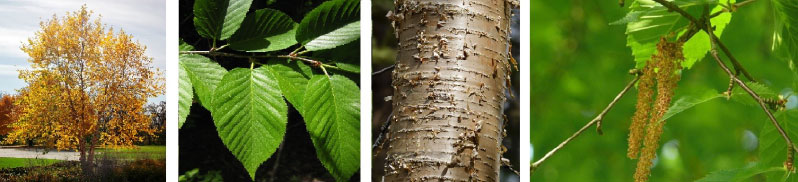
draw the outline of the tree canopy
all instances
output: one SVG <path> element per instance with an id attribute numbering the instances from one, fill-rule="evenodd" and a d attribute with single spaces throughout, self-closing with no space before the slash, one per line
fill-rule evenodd
<path id="1" fill-rule="evenodd" d="M 32 69 L 20 71 L 19 76 L 29 85 L 19 90 L 20 95 L 15 102 L 18 108 L 16 122 L 9 126 L 13 129 L 6 139 L 7 143 L 31 140 L 43 145 L 55 147 L 59 149 L 79 149 L 82 160 L 84 151 L 93 152 L 93 148 L 98 145 L 119 146 L 132 146 L 133 142 L 141 141 L 146 134 L 151 134 L 150 117 L 144 110 L 147 99 L 163 93 L 163 79 L 160 71 L 152 67 L 152 59 L 145 54 L 146 47 L 135 41 L 133 36 L 121 31 L 115 31 L 100 22 L 100 18 L 92 19 L 93 12 L 88 10 L 85 5 L 80 10 L 66 13 L 63 17 L 55 16 L 40 23 L 41 29 L 22 46 L 21 50 L 28 54 Z"/>

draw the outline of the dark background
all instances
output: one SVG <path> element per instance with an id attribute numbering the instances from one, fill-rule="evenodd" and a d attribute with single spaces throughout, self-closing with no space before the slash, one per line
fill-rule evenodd
<path id="1" fill-rule="evenodd" d="M 372 42 L 372 70 L 377 71 L 394 64 L 396 55 L 396 49 L 397 44 L 390 21 L 384 16 L 392 9 L 394 5 L 392 0 L 374 0 L 372 10 L 373 33 Z M 509 125 L 504 127 L 507 131 L 507 137 L 503 140 L 503 144 L 508 150 L 503 157 L 510 160 L 514 169 L 519 170 L 519 130 L 520 126 L 519 99 L 529 99 L 519 94 L 519 72 L 513 69 L 512 78 L 512 85 L 511 92 L 515 97 L 507 96 L 508 101 L 506 105 L 505 113 L 509 119 Z M 372 76 L 372 100 L 373 104 L 372 121 L 372 141 L 374 141 L 379 134 L 381 126 L 388 118 L 392 110 L 391 103 L 385 101 L 384 97 L 393 95 L 391 87 L 391 70 Z M 519 12 L 516 8 L 512 18 L 511 31 L 512 54 L 519 63 L 519 68 L 527 66 L 529 61 L 519 59 Z M 384 152 L 372 159 L 372 181 L 380 181 L 384 170 L 384 160 L 385 157 Z M 501 181 L 518 181 L 518 176 L 504 166 L 501 170 Z"/>
<path id="2" fill-rule="evenodd" d="M 220 171 L 225 181 L 250 181 L 249 176 L 244 167 L 224 145 L 218 135 L 210 113 L 198 103 L 194 103 L 191 108 L 190 114 L 179 132 L 179 174 L 183 174 L 187 171 L 198 168 L 201 175 L 210 171 Z M 285 137 L 281 146 L 267 161 L 261 164 L 256 173 L 255 181 L 336 181 L 316 157 L 316 152 L 301 116 L 293 107 L 289 107 L 287 127 Z M 305 14 L 325 1 L 322 0 L 279 0 L 257 1 L 252 2 L 249 13 L 264 8 L 269 8 L 279 10 L 291 17 L 297 23 L 301 21 Z M 195 30 L 193 22 L 193 0 L 181 0 L 179 12 L 180 24 L 179 37 L 187 43 L 193 45 L 196 50 L 210 50 L 211 40 L 200 37 Z M 216 61 L 228 70 L 238 67 L 250 67 L 249 61 L 242 59 L 222 57 L 210 58 Z M 286 54 L 299 46 L 295 45 L 280 52 Z M 359 181 L 359 173 L 355 173 L 349 181 Z M 223 49 L 222 52 L 237 52 L 230 49 Z M 345 74 L 351 78 L 357 74 Z M 359 78 L 351 80 L 358 82 Z M 238 52 L 239 54 L 246 55 L 246 53 Z M 356 52 L 352 54 L 360 54 Z"/>

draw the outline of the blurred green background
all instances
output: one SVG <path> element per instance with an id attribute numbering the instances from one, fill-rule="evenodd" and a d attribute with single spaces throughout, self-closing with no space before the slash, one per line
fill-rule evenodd
<path id="1" fill-rule="evenodd" d="M 531 129 L 532 155 L 533 162 L 542 156 L 591 120 L 610 102 L 633 77 L 627 73 L 635 64 L 630 50 L 626 45 L 625 25 L 607 25 L 621 18 L 629 11 L 627 7 L 621 8 L 615 0 L 594 1 L 572 0 L 532 0 L 531 5 L 531 82 Z M 691 181 L 699 179 L 716 170 L 739 168 L 754 164 L 758 161 L 759 132 L 764 125 L 770 122 L 760 108 L 746 105 L 724 99 L 715 99 L 678 114 L 667 121 L 658 151 L 658 158 L 652 170 L 650 181 Z M 598 135 L 593 126 L 545 162 L 531 176 L 532 181 L 632 181 L 637 161 L 626 157 L 628 129 L 635 105 L 637 90 L 633 89 L 607 114 L 603 123 L 604 135 Z M 775 91 L 786 95 L 792 93 L 794 78 L 786 63 L 771 54 L 771 40 L 775 26 L 771 1 L 761 0 L 741 8 L 734 14 L 721 39 L 729 48 L 746 69 L 759 81 Z M 724 92 L 728 85 L 729 78 L 708 55 L 691 69 L 684 71 L 673 101 L 686 96 L 698 96 L 708 92 Z M 788 110 L 795 108 L 795 96 L 788 104 Z M 756 176 L 748 180 L 762 181 L 765 176 Z"/>

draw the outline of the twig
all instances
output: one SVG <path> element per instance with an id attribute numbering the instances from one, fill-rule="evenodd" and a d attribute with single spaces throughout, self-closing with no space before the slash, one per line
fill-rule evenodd
<path id="1" fill-rule="evenodd" d="M 676 5 L 666 0 L 653 0 L 656 2 L 662 5 L 671 11 L 674 11 L 680 14 L 691 22 L 695 23 L 700 27 L 704 25 L 697 23 L 700 22 L 700 21 L 690 14 L 684 10 L 680 8 Z"/>
<path id="2" fill-rule="evenodd" d="M 757 101 L 759 105 L 765 112 L 772 123 L 776 128 L 787 144 L 788 150 L 788 159 L 792 159 L 795 147 L 789 137 L 780 125 L 765 103 L 760 97 L 757 93 L 752 90 L 730 70 L 728 68 L 718 55 L 717 49 L 720 44 L 717 38 L 711 30 L 705 30 L 710 36 L 711 48 L 710 52 L 711 54 L 718 64 L 729 76 L 733 80 L 750 95 L 753 99 Z M 787 170 L 791 171 L 793 161 L 789 160 L 784 163 L 789 164 Z M 710 22 L 706 21 L 707 27 L 711 26 Z"/>
<path id="3" fill-rule="evenodd" d="M 221 56 L 247 59 L 254 58 L 286 58 L 294 60 L 299 60 L 304 62 L 310 65 L 310 66 L 317 67 L 321 68 L 324 73 L 327 74 L 325 68 L 329 68 L 341 71 L 350 72 L 352 71 L 345 70 L 333 65 L 325 64 L 320 61 L 315 60 L 299 56 L 283 55 L 241 55 L 229 53 L 212 51 L 180 51 L 179 54 L 197 54 L 215 56 Z"/>
<path id="4" fill-rule="evenodd" d="M 687 30 L 683 35 L 679 37 L 677 41 L 680 42 L 686 42 L 691 38 L 697 33 L 702 30 L 700 28 L 696 26 L 691 22 L 692 23 L 688 25 Z"/>
<path id="5" fill-rule="evenodd" d="M 385 137 L 386 139 L 388 132 L 389 127 L 390 129 L 391 119 L 393 116 L 393 112 L 391 112 L 386 120 L 382 125 L 380 128 L 380 132 L 374 143 L 372 147 L 373 154 L 373 158 L 380 154 L 382 148 L 383 148 Z"/>
<path id="6" fill-rule="evenodd" d="M 731 53 L 729 50 L 723 43 L 719 41 L 715 41 L 715 44 L 725 53 L 732 63 L 735 70 L 736 75 L 740 75 L 738 74 L 741 73 L 750 81 L 756 82 L 756 81 L 742 66 L 737 60 Z M 714 33 L 710 34 L 712 37 L 712 39 L 719 40 L 719 39 Z"/>
<path id="7" fill-rule="evenodd" d="M 181 51 L 178 53 L 183 54 L 197 54 L 215 56 L 223 56 L 227 57 L 244 58 L 264 58 L 264 56 L 248 56 L 235 54 L 222 52 L 210 51 Z M 275 56 L 268 56 L 269 58 L 273 58 Z"/>
<path id="8" fill-rule="evenodd" d="M 520 176 L 520 172 L 512 167 L 512 165 L 509 159 L 503 158 L 501 160 L 503 166 L 507 166 L 506 167 L 517 175 Z"/>
<path id="9" fill-rule="evenodd" d="M 741 73 L 750 81 L 756 82 L 756 81 L 744 68 L 731 54 L 728 50 L 725 45 L 721 44 L 721 49 L 729 56 L 733 65 L 736 75 L 738 75 Z M 687 30 L 683 35 L 679 37 L 677 41 L 680 42 L 686 42 L 691 38 L 697 33 L 703 29 L 698 26 L 697 27 L 695 22 L 690 22 L 690 23 L 687 28 Z"/>
<path id="10" fill-rule="evenodd" d="M 624 95 L 630 90 L 639 79 L 639 77 L 635 77 L 633 80 L 628 83 L 625 87 L 604 110 L 593 119 L 580 129 L 571 136 L 565 140 L 546 154 L 541 158 L 532 164 L 531 169 L 531 173 L 537 168 L 547 159 L 562 148 L 567 144 L 593 125 L 601 121 L 608 112 L 622 97 Z"/>
<path id="11" fill-rule="evenodd" d="M 750 4 L 752 2 L 757 1 L 755 0 L 747 0 L 742 2 L 731 4 L 730 7 L 726 8 L 725 8 L 721 11 L 716 12 L 711 15 L 710 14 L 710 18 L 713 18 L 718 16 L 723 13 L 728 12 L 732 12 L 736 11 L 737 8 Z"/>
<path id="12" fill-rule="evenodd" d="M 375 76 L 380 74 L 389 70 L 391 70 L 395 68 L 395 64 L 391 65 L 387 67 L 384 68 L 372 73 L 372 76 Z"/>

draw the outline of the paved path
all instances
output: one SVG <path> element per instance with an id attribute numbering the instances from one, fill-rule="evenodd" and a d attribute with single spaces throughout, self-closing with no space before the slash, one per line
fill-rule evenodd
<path id="1" fill-rule="evenodd" d="M 77 161 L 79 160 L 79 152 L 73 151 L 63 151 L 51 150 L 45 153 L 44 154 L 44 149 L 31 148 L 9 147 L 0 146 L 0 157 L 26 158 L 54 159 L 62 160 Z"/>

